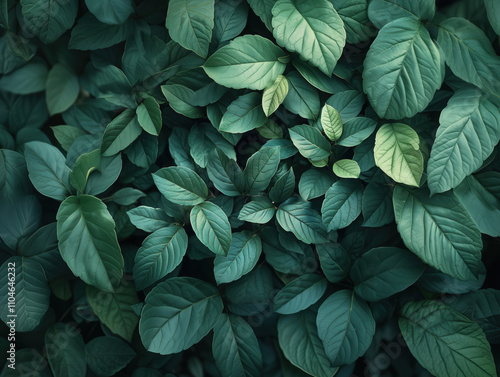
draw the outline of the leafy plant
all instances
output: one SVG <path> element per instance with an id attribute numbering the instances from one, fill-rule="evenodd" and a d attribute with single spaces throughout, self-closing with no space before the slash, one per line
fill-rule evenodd
<path id="1" fill-rule="evenodd" d="M 1 376 L 214 376 L 317 376 L 496 376 L 500 365 L 500 292 L 497 280 L 500 227 L 500 44 L 500 2 L 492 0 L 461 0 L 449 5 L 440 0 L 0 0 L 0 316 L 3 322 L 0 348 L 14 360 L 3 359 Z"/>

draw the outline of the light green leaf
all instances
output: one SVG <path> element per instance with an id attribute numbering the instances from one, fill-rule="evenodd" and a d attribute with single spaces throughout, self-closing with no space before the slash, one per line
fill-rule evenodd
<path id="1" fill-rule="evenodd" d="M 279 223 L 283 229 L 294 234 L 301 241 L 308 244 L 315 243 L 315 244 L 327 242 L 327 234 L 320 217 L 318 213 L 312 209 L 311 204 L 297 197 L 291 197 L 279 206 L 276 216 Z"/>
<path id="2" fill-rule="evenodd" d="M 357 162 L 353 160 L 346 159 L 342 159 L 335 162 L 333 166 L 333 171 L 338 177 L 343 178 L 358 178 L 360 174 L 360 168 Z"/>
<path id="3" fill-rule="evenodd" d="M 275 111 L 284 100 L 287 95 L 289 88 L 287 79 L 283 75 L 279 75 L 276 79 L 273 84 L 264 90 L 262 98 L 262 107 L 265 114 L 268 118 Z"/>
<path id="4" fill-rule="evenodd" d="M 366 41 L 371 37 L 375 35 L 376 31 L 372 28 L 369 27 L 368 11 L 368 4 L 367 0 L 331 0 L 333 6 L 343 21 L 347 37 L 346 42 L 350 44 L 355 44 Z"/>
<path id="5" fill-rule="evenodd" d="M 341 55 L 345 45 L 346 35 L 343 22 L 333 7 L 332 3 L 326 0 L 318 0 L 313 3 L 307 0 L 278 0 L 272 8 L 273 19 L 272 17 L 273 34 L 279 44 L 290 51 L 299 53 L 301 57 L 317 67 L 326 75 L 331 76 L 337 62 Z"/>
<path id="6" fill-rule="evenodd" d="M 465 88 L 457 91 L 449 101 L 440 116 L 440 123 L 432 149 L 428 165 L 428 184 L 432 193 L 446 191 L 457 186 L 467 176 L 478 169 L 492 152 L 495 146 L 500 141 L 500 111 L 498 106 L 489 100 L 488 95 L 473 88 Z"/>
<path id="7" fill-rule="evenodd" d="M 90 12 L 101 22 L 106 24 L 115 25 L 124 23 L 134 11 L 134 5 L 132 0 L 85 0 L 85 3 Z"/>
<path id="8" fill-rule="evenodd" d="M 319 337 L 323 343 L 326 355 L 334 366 L 339 366 L 352 363 L 359 357 L 365 353 L 369 346 L 375 333 L 375 323 L 370 309 L 364 301 L 356 297 L 353 291 L 347 290 L 340 290 L 328 297 L 323 303 L 319 309 L 316 321 Z"/>
<path id="9" fill-rule="evenodd" d="M 204 281 L 188 277 L 178 277 L 169 279 L 156 285 L 146 298 L 139 325 L 139 331 L 143 345 L 148 351 L 165 355 L 176 353 L 189 348 L 203 338 L 214 327 L 224 308 L 222 300 L 217 289 Z M 181 323 L 186 325 L 180 327 Z"/>
<path id="10" fill-rule="evenodd" d="M 403 336 L 411 352 L 422 366 L 435 376 L 442 377 L 466 377 L 470 376 L 487 377 L 496 376 L 496 369 L 489 343 L 479 325 L 440 301 L 425 300 L 417 302 L 409 302 L 403 307 L 399 324 Z"/>
<path id="11" fill-rule="evenodd" d="M 299 193 L 302 198 L 307 201 L 321 196 L 325 194 L 326 192 L 336 180 L 335 176 L 328 171 L 323 169 L 311 169 L 304 172 L 301 177 L 299 183 L 298 187 Z"/>
<path id="12" fill-rule="evenodd" d="M 280 148 L 274 147 L 270 148 L 262 148 L 251 156 L 248 160 L 245 168 L 243 172 L 243 176 L 245 187 L 245 192 L 249 195 L 255 195 L 267 188 L 271 180 L 277 171 L 280 159 Z"/>
<path id="13" fill-rule="evenodd" d="M 370 118 L 360 117 L 356 117 L 346 122 L 343 127 L 343 133 L 341 137 L 337 142 L 337 144 L 342 146 L 349 147 L 357 146 L 369 137 L 374 131 L 377 125 L 376 121 Z"/>
<path id="14" fill-rule="evenodd" d="M 331 242 L 331 243 L 316 245 L 316 249 L 320 262 L 321 268 L 327 280 L 333 283 L 336 283 L 344 279 L 348 274 L 351 267 L 349 256 L 344 248 L 340 244 Z"/>
<path id="15" fill-rule="evenodd" d="M 302 275 L 290 282 L 281 289 L 274 298 L 274 311 L 281 314 L 294 314 L 306 309 L 317 302 L 322 297 L 326 290 L 327 286 L 327 282 L 325 278 L 318 274 L 311 273 Z"/>
<path id="16" fill-rule="evenodd" d="M 278 322 L 278 338 L 280 346 L 286 358 L 293 364 L 310 375 L 318 377 L 330 377 L 335 375 L 338 368 L 332 367 L 330 362 L 327 357 L 322 343 L 319 337 L 315 319 L 316 313 L 310 310 L 306 310 L 295 314 L 284 316 L 280 316 Z"/>
<path id="17" fill-rule="evenodd" d="M 137 290 L 142 290 L 150 286 L 164 277 L 171 272 L 181 263 L 183 258 L 186 253 L 188 245 L 188 238 L 184 229 L 178 225 L 170 225 L 157 230 L 146 238 L 135 255 L 133 271 L 134 280 Z"/>
<path id="18" fill-rule="evenodd" d="M 227 256 L 230 248 L 232 238 L 231 231 L 231 227 L 227 217 L 220 207 L 211 202 L 204 202 L 193 207 L 190 213 L 190 217 L 191 225 L 198 239 L 213 252 L 216 254 Z"/>
<path id="19" fill-rule="evenodd" d="M 83 154 L 79 157 L 75 163 L 73 170 L 71 171 L 69 179 L 72 186 L 80 192 L 84 192 L 88 179 L 91 173 L 95 170 L 100 168 L 101 158 L 101 153 L 99 149 L 92 152 Z"/>
<path id="20" fill-rule="evenodd" d="M 307 125 L 299 125 L 291 128 L 289 131 L 291 140 L 295 146 L 304 157 L 315 161 L 324 159 L 330 157 L 331 146 L 318 129 Z"/>
<path id="21" fill-rule="evenodd" d="M 22 15 L 24 18 L 24 24 L 29 31 L 37 36 L 44 44 L 50 44 L 56 40 L 67 30 L 73 26 L 78 10 L 78 0 L 21 0 L 22 10 Z"/>
<path id="22" fill-rule="evenodd" d="M 271 85 L 275 81 L 277 76 L 283 73 L 289 58 L 283 51 L 269 40 L 257 35 L 243 35 L 231 41 L 229 45 L 225 46 L 218 50 L 207 60 L 203 66 L 204 70 L 213 80 L 219 84 L 230 88 L 239 89 L 245 88 L 257 90 L 262 90 Z"/>
<path id="23" fill-rule="evenodd" d="M 202 1 L 204 0 L 171 0 L 169 3 L 166 21 L 165 25 L 169 31 L 171 38 L 185 48 L 194 52 L 198 55 L 204 58 L 207 56 L 214 26 L 214 0 Z"/>
<path id="24" fill-rule="evenodd" d="M 258 341 L 251 326 L 245 320 L 238 316 L 224 313 L 219 318 L 214 328 L 214 335 L 212 345 L 212 350 L 216 365 L 222 376 L 233 377 L 258 377 L 262 375 L 262 356 Z"/>
<path id="25" fill-rule="evenodd" d="M 482 244 L 480 232 L 470 215 L 453 193 L 435 194 L 430 198 L 428 189 L 410 190 L 400 186 L 396 186 L 393 195 L 394 212 L 398 230 L 406 246 L 426 263 L 451 276 L 463 280 L 471 280 L 477 277 L 481 254 Z"/>
<path id="26" fill-rule="evenodd" d="M 439 24 L 437 43 L 440 47 L 447 64 L 455 75 L 465 81 L 475 85 L 498 98 L 500 97 L 500 89 L 497 84 L 500 79 L 500 57 L 497 56 L 488 38 L 483 31 L 469 21 L 462 18 L 449 18 Z"/>
<path id="27" fill-rule="evenodd" d="M 208 197 L 208 189 L 204 181 L 192 170 L 182 166 L 178 166 L 176 167 L 170 167 L 161 169 L 153 174 L 153 179 L 161 194 L 162 194 L 170 201 L 177 204 L 188 206 L 196 205 L 203 202 Z"/>
<path id="28" fill-rule="evenodd" d="M 50 289 L 47 283 L 47 279 L 42 266 L 38 262 L 24 257 L 17 256 L 13 256 L 5 260 L 0 269 L 1 274 L 0 283 L 0 290 L 1 294 L 0 303 L 1 307 L 0 312 L 0 316 L 3 322 L 7 325 L 14 318 L 16 332 L 28 332 L 34 330 L 39 324 L 49 307 Z M 14 297 L 14 301 L 8 299 Z M 17 317 L 9 317 L 14 314 Z M 12 302 L 16 304 L 12 307 Z"/>
<path id="29" fill-rule="evenodd" d="M 374 156 L 376 165 L 390 177 L 397 182 L 418 187 L 421 179 L 424 167 L 424 161 L 423 156 L 419 149 L 420 140 L 418 135 L 411 127 L 401 123 L 394 123 L 390 124 L 385 124 L 377 131 L 374 150 Z"/>
<path id="30" fill-rule="evenodd" d="M 162 209 L 158 208 L 154 208 L 146 206 L 138 206 L 140 207 L 133 208 L 127 212 L 131 222 L 134 225 L 139 229 L 143 230 L 146 232 L 154 232 L 162 228 L 167 226 L 171 223 L 173 219 L 168 216 Z"/>
<path id="31" fill-rule="evenodd" d="M 238 217 L 239 220 L 260 224 L 264 224 L 270 221 L 273 217 L 276 211 L 276 209 L 274 205 L 268 197 L 264 196 L 256 196 L 248 203 L 244 205 L 239 214 Z"/>
<path id="32" fill-rule="evenodd" d="M 87 363 L 90 369 L 96 374 L 103 377 L 109 377 L 114 375 L 123 368 L 135 358 L 136 352 L 124 341 L 117 337 L 109 336 L 100 336 L 102 337 L 97 337 L 88 342 L 85 347 Z"/>
<path id="33" fill-rule="evenodd" d="M 82 377 L 86 377 L 87 367 L 85 357 L 85 344 L 82 336 L 76 327 L 69 323 L 57 323 L 48 329 L 45 334 L 45 347 L 51 351 L 46 354 L 54 377 L 63 377 L 67 376 Z"/>
<path id="34" fill-rule="evenodd" d="M 440 55 L 439 50 L 432 40 L 425 26 L 418 20 L 409 17 L 405 17 L 392 22 L 381 29 L 371 46 L 364 61 L 363 80 L 363 88 L 371 104 L 380 118 L 393 119 L 409 118 L 422 111 L 426 108 L 433 98 L 435 91 L 440 88 L 444 77 L 444 62 Z"/>
<path id="35" fill-rule="evenodd" d="M 141 126 L 139 125 L 137 117 L 134 111 L 130 109 L 126 109 L 109 123 L 106 128 L 102 137 L 102 142 L 101 151 L 102 155 L 107 157 L 115 155 L 126 148 L 135 141 L 142 131 Z"/>
<path id="36" fill-rule="evenodd" d="M 317 120 L 320 110 L 320 100 L 318 91 L 312 86 L 296 72 L 292 71 L 286 75 L 289 86 L 288 92 L 283 102 L 285 108 L 295 114 L 307 119 Z"/>
<path id="37" fill-rule="evenodd" d="M 244 231 L 233 234 L 230 248 L 227 256 L 217 255 L 214 261 L 214 273 L 217 284 L 229 283 L 238 279 L 252 270 L 257 263 L 262 251 L 262 243 L 259 236 L 248 231 Z"/>
<path id="38" fill-rule="evenodd" d="M 162 121 L 160 108 L 158 103 L 153 97 L 148 97 L 137 107 L 136 112 L 138 122 L 141 127 L 147 132 L 152 135 L 158 136 L 160 132 L 162 125 Z"/>
<path id="39" fill-rule="evenodd" d="M 60 63 L 53 66 L 48 75 L 46 85 L 46 100 L 49 113 L 52 115 L 63 112 L 69 108 L 74 103 L 78 96 L 80 89 L 78 79 L 78 77 L 66 67 Z"/>
<path id="40" fill-rule="evenodd" d="M 424 271 L 425 265 L 413 254 L 406 250 L 393 247 L 379 247 L 370 250 L 357 259 L 351 268 L 350 277 L 355 285 L 354 290 L 356 294 L 367 301 L 373 302 L 382 300 L 406 289 L 417 281 Z"/>
<path id="41" fill-rule="evenodd" d="M 267 119 L 262 107 L 262 102 L 260 94 L 256 92 L 252 92 L 239 97 L 229 105 L 221 120 L 219 127 L 220 131 L 232 133 L 243 133 L 259 127 L 266 123 Z"/>
<path id="42" fill-rule="evenodd" d="M 421 0 L 417 1 L 409 0 L 371 0 L 368 9 L 368 15 L 372 23 L 380 29 L 390 22 L 400 18 L 410 17 L 416 20 L 421 19 L 425 21 L 433 19 L 436 9 L 436 5 L 434 0 Z"/>
<path id="43" fill-rule="evenodd" d="M 343 125 L 341 117 L 339 112 L 331 106 L 326 103 L 322 110 L 321 115 L 321 124 L 326 136 L 332 141 L 335 141 L 341 137 L 343 129 Z"/>
<path id="44" fill-rule="evenodd" d="M 341 229 L 346 227 L 354 221 L 358 217 L 361 212 L 362 202 L 363 185 L 357 180 L 353 180 L 341 179 L 333 184 L 326 193 L 321 210 L 323 223 L 326 227 L 328 231 Z"/>
<path id="45" fill-rule="evenodd" d="M 136 289 L 132 283 L 126 280 L 122 280 L 114 293 L 101 291 L 95 287 L 87 285 L 86 290 L 86 296 L 91 308 L 100 321 L 110 329 L 113 333 L 119 335 L 131 343 L 133 334 L 138 322 L 139 318 L 133 311 L 132 306 L 140 302 L 137 296 Z"/>
<path id="46" fill-rule="evenodd" d="M 119 285 L 122 275 L 124 262 L 118 242 L 115 230 L 115 223 L 103 202 L 97 198 L 89 195 L 81 195 L 77 197 L 71 195 L 61 205 L 57 213 L 57 232 L 59 243 L 59 249 L 62 257 L 66 262 L 74 275 L 80 277 L 83 281 L 104 291 L 111 292 Z"/>
<path id="47" fill-rule="evenodd" d="M 43 142 L 34 141 L 25 144 L 24 148 L 24 152 L 30 180 L 35 188 L 42 194 L 51 198 L 62 201 L 71 191 L 69 181 L 70 169 L 65 163 L 65 158 L 61 152 L 55 147 Z"/>

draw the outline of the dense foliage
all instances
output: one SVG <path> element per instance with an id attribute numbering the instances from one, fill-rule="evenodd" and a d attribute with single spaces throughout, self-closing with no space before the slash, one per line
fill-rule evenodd
<path id="1" fill-rule="evenodd" d="M 0 297 L 2 377 L 11 376 L 170 376 L 255 377 L 408 376 L 471 377 L 496 376 L 500 363 L 500 287 L 497 279 L 500 226 L 500 63 L 499 51 L 500 1 L 464 0 L 449 4 L 423 0 L 0 0 Z M 10 324 L 10 302 L 15 300 L 15 330 Z M 15 347 L 15 369 L 5 357 Z"/>

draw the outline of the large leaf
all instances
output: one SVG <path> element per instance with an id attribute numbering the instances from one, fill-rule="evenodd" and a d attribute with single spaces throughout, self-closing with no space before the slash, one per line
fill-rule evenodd
<path id="1" fill-rule="evenodd" d="M 207 55 L 214 25 L 214 0 L 172 0 L 169 2 L 166 22 L 166 26 L 172 39 L 185 48 L 194 52 L 200 56 L 205 58 Z"/>
<path id="2" fill-rule="evenodd" d="M 213 355 L 217 366 L 223 377 L 258 377 L 262 375 L 262 356 L 258 341 L 250 325 L 245 320 L 238 316 L 224 313 L 219 318 L 214 328 L 214 335 L 212 345 Z"/>
<path id="3" fill-rule="evenodd" d="M 372 249 L 365 253 L 360 258 L 356 260 L 351 269 L 350 276 L 355 285 L 353 290 L 362 298 L 370 302 L 379 301 L 405 289 L 416 282 L 424 271 L 425 265 L 414 255 L 406 250 L 393 247 L 381 247 Z"/>
<path id="4" fill-rule="evenodd" d="M 214 25 L 212 41 L 216 41 L 220 47 L 224 42 L 228 41 L 238 36 L 246 26 L 248 14 L 248 4 L 244 1 L 221 0 L 216 2 L 214 12 Z"/>
<path id="5" fill-rule="evenodd" d="M 70 169 L 65 163 L 65 158 L 61 152 L 55 147 L 45 143 L 35 141 L 25 144 L 25 157 L 30 179 L 34 187 L 42 194 L 51 198 L 62 201 L 71 191 L 69 180 Z"/>
<path id="6" fill-rule="evenodd" d="M 346 227 L 354 221 L 358 217 L 361 212 L 362 206 L 363 185 L 357 180 L 353 180 L 341 179 L 333 184 L 326 193 L 321 210 L 323 223 L 324 223 L 328 231 L 341 229 Z"/>
<path id="7" fill-rule="evenodd" d="M 482 30 L 468 20 L 461 18 L 449 18 L 439 24 L 438 35 L 437 41 L 443 53 L 447 64 L 455 75 L 468 82 L 477 86 L 498 98 L 500 97 L 500 89 L 497 84 L 500 79 L 500 57 L 497 56 L 488 38 Z"/>
<path id="8" fill-rule="evenodd" d="M 2 305 L 0 311 L 0 317 L 5 324 L 19 332 L 26 332 L 34 330 L 39 324 L 49 307 L 50 290 L 48 286 L 46 276 L 42 267 L 38 262 L 24 257 L 14 256 L 6 260 L 0 268 L 2 274 L 0 279 L 1 295 L 0 304 Z"/>
<path id="9" fill-rule="evenodd" d="M 139 249 L 135 257 L 133 271 L 134 279 L 137 289 L 141 290 L 153 284 L 174 270 L 181 262 L 187 250 L 188 242 L 188 238 L 184 229 L 178 225 L 171 225 L 157 230 L 146 238 Z"/>
<path id="10" fill-rule="evenodd" d="M 319 309 L 316 321 L 319 337 L 323 343 L 326 355 L 334 366 L 339 366 L 352 363 L 359 357 L 365 353 L 369 346 L 375 333 L 375 323 L 370 309 L 364 301 L 356 297 L 353 291 L 345 290 L 340 290 L 328 297 L 323 303 Z"/>
<path id="11" fill-rule="evenodd" d="M 243 206 L 238 216 L 239 220 L 260 224 L 264 224 L 270 221 L 273 217 L 276 211 L 275 205 L 271 201 L 267 196 L 256 196 L 248 203 Z"/>
<path id="12" fill-rule="evenodd" d="M 249 195 L 255 195 L 266 189 L 276 172 L 277 171 L 280 159 L 280 148 L 261 148 L 258 152 L 254 153 L 248 160 L 243 173 L 243 177 L 245 188 L 245 192 Z"/>
<path id="13" fill-rule="evenodd" d="M 262 90 L 269 86 L 276 80 L 277 76 L 283 73 L 289 58 L 283 51 L 269 40 L 257 35 L 245 35 L 232 40 L 229 45 L 223 47 L 214 53 L 205 63 L 203 67 L 207 74 L 216 82 L 227 87 L 238 89 L 245 88 L 258 90 Z"/>
<path id="14" fill-rule="evenodd" d="M 273 33 L 278 43 L 290 51 L 299 53 L 301 57 L 317 67 L 326 75 L 331 76 L 336 64 L 342 53 L 346 37 L 343 22 L 331 4 L 328 0 L 318 0 L 314 2 L 306 0 L 278 0 L 272 8 L 273 17 L 272 19 Z"/>
<path id="15" fill-rule="evenodd" d="M 453 193 L 436 194 L 430 198 L 430 193 L 426 188 L 418 190 L 412 190 L 396 185 L 393 196 L 394 212 L 398 230 L 406 246 L 426 263 L 451 276 L 463 280 L 471 280 L 477 276 L 481 254 L 482 244 L 480 232 L 470 215 Z"/>
<path id="16" fill-rule="evenodd" d="M 124 262 L 118 242 L 115 230 L 115 223 L 106 206 L 102 201 L 95 197 L 87 195 L 76 196 L 69 196 L 61 205 L 57 213 L 57 233 L 61 255 L 75 276 L 79 277 L 88 284 L 107 292 L 113 292 L 115 287 L 119 285 L 121 279 Z"/>
<path id="17" fill-rule="evenodd" d="M 50 115 L 58 114 L 63 112 L 73 105 L 78 96 L 80 88 L 77 75 L 60 63 L 53 66 L 48 75 L 46 83 L 46 98 L 48 110 Z"/>
<path id="18" fill-rule="evenodd" d="M 434 17 L 436 5 L 434 0 L 421 0 L 417 1 L 409 0 L 371 0 L 369 4 L 368 13 L 371 22 L 373 22 L 376 27 L 381 28 L 388 23 L 397 19 L 406 17 L 410 17 L 415 19 L 430 20 Z"/>
<path id="19" fill-rule="evenodd" d="M 324 274 L 328 281 L 335 283 L 344 279 L 348 274 L 351 267 L 349 256 L 344 248 L 340 244 L 331 242 L 331 243 L 316 245 L 316 251 L 317 251 L 321 267 Z"/>
<path id="20" fill-rule="evenodd" d="M 127 214 L 130 220 L 137 228 L 151 233 L 169 225 L 172 219 L 160 208 L 154 208 L 146 206 L 138 206 L 128 211 Z"/>
<path id="21" fill-rule="evenodd" d="M 424 110 L 431 101 L 436 90 L 440 87 L 443 80 L 444 63 L 440 56 L 438 48 L 431 39 L 428 31 L 420 21 L 409 17 L 405 17 L 394 21 L 388 24 L 381 30 L 372 44 L 364 61 L 363 80 L 363 87 L 373 108 L 381 118 L 392 119 L 399 119 L 412 116 Z"/>
<path id="22" fill-rule="evenodd" d="M 213 252 L 220 255 L 227 256 L 228 252 L 229 252 L 232 239 L 230 224 L 226 215 L 220 207 L 213 203 L 208 201 L 194 206 L 190 213 L 190 217 L 191 225 L 196 235 L 201 242 Z"/>
<path id="23" fill-rule="evenodd" d="M 134 285 L 123 279 L 114 293 L 101 291 L 92 286 L 87 286 L 86 291 L 86 296 L 91 308 L 101 322 L 105 325 L 114 333 L 119 335 L 130 342 L 139 319 L 137 315 L 133 312 L 132 306 L 140 302 L 139 301 Z"/>
<path id="24" fill-rule="evenodd" d="M 306 310 L 295 314 L 284 316 L 280 316 L 278 322 L 278 338 L 281 349 L 288 360 L 293 364 L 310 375 L 318 377 L 330 377 L 335 375 L 337 368 L 332 367 L 330 362 L 327 357 L 321 341 L 319 337 L 315 319 L 315 312 L 311 310 Z"/>
<path id="25" fill-rule="evenodd" d="M 279 291 L 274 298 L 274 309 L 277 313 L 284 314 L 293 314 L 306 309 L 317 302 L 322 297 L 326 290 L 327 286 L 327 282 L 325 278 L 318 274 L 311 273 L 309 274 L 305 274 L 293 280 Z"/>
<path id="26" fill-rule="evenodd" d="M 331 145 L 318 129 L 314 127 L 306 125 L 298 125 L 290 129 L 290 138 L 295 146 L 304 157 L 315 161 L 318 161 L 329 157 L 331 152 Z"/>
<path id="27" fill-rule="evenodd" d="M 259 127 L 266 123 L 267 119 L 262 107 L 262 100 L 260 94 L 256 92 L 252 92 L 241 96 L 231 103 L 224 114 L 220 123 L 219 128 L 220 131 L 232 133 L 243 133 Z"/>
<path id="28" fill-rule="evenodd" d="M 258 261 L 262 251 L 262 243 L 259 236 L 248 231 L 244 231 L 233 234 L 230 248 L 227 256 L 217 255 L 214 261 L 214 272 L 215 278 L 218 284 L 227 283 L 237 280 L 242 276 L 248 273 L 254 268 Z"/>
<path id="29" fill-rule="evenodd" d="M 85 3 L 90 12 L 101 22 L 112 25 L 124 23 L 134 11 L 133 0 L 85 0 Z"/>
<path id="30" fill-rule="evenodd" d="M 377 132 L 374 151 L 375 163 L 379 167 L 389 176 L 397 182 L 418 187 L 420 182 L 424 167 L 424 160 L 419 148 L 420 141 L 417 133 L 410 127 L 401 123 L 384 124 Z"/>
<path id="31" fill-rule="evenodd" d="M 500 35 L 500 5 L 497 1 L 493 0 L 484 0 L 485 6 L 487 11 L 487 15 L 491 25 L 495 31 L 497 35 Z"/>
<path id="32" fill-rule="evenodd" d="M 446 191 L 459 185 L 462 180 L 480 167 L 485 159 L 492 153 L 495 146 L 500 141 L 500 111 L 498 105 L 491 101 L 488 95 L 476 89 L 470 88 L 457 90 L 440 115 L 440 123 L 432 149 L 428 165 L 428 184 L 432 193 Z"/>
<path id="33" fill-rule="evenodd" d="M 161 111 L 158 103 L 155 99 L 151 98 L 147 98 L 137 107 L 136 111 L 137 119 L 140 126 L 147 132 L 152 135 L 158 136 L 160 132 L 162 126 Z"/>
<path id="34" fill-rule="evenodd" d="M 15 151 L 6 149 L 0 149 L 0 198 L 12 198 L 18 195 L 22 196 L 23 194 L 27 194 L 29 190 L 29 182 L 27 177 L 28 173 L 25 160 L 21 154 Z M 65 174 L 68 174 L 67 169 Z"/>
<path id="35" fill-rule="evenodd" d="M 148 351 L 166 355 L 176 353 L 188 348 L 202 339 L 215 325 L 223 309 L 223 303 L 219 293 L 215 287 L 198 279 L 188 277 L 170 278 L 155 286 L 151 292 L 147 295 L 140 319 L 139 330 L 142 342 Z"/>
<path id="36" fill-rule="evenodd" d="M 327 191 L 336 180 L 334 175 L 323 169 L 311 169 L 304 172 L 301 177 L 299 183 L 298 188 L 300 196 L 306 201 L 312 199 L 319 197 L 325 194 Z"/>
<path id="37" fill-rule="evenodd" d="M 114 375 L 128 364 L 136 356 L 136 352 L 124 341 L 119 338 L 111 336 L 100 336 L 102 337 L 97 337 L 88 342 L 85 347 L 87 364 L 92 371 L 102 377 L 109 377 Z"/>
<path id="38" fill-rule="evenodd" d="M 210 179 L 213 183 L 215 187 L 225 195 L 230 196 L 239 196 L 244 190 L 243 175 L 241 170 L 235 160 L 228 158 L 224 152 L 217 148 L 212 153 L 207 162 L 207 172 Z"/>
<path id="39" fill-rule="evenodd" d="M 208 189 L 204 181 L 191 169 L 181 166 L 171 167 L 161 169 L 154 173 L 153 176 L 154 181 L 160 192 L 170 201 L 174 203 L 187 206 L 194 205 L 201 203 L 208 197 Z"/>
<path id="40" fill-rule="evenodd" d="M 432 374 L 439 377 L 465 377 L 472 376 L 485 377 L 496 376 L 496 369 L 492 354 L 484 333 L 478 324 L 441 302 L 437 301 L 426 300 L 417 302 L 409 302 L 403 307 L 399 324 L 403 336 L 411 352 L 419 362 L 423 366 Z"/>
<path id="41" fill-rule="evenodd" d="M 368 12 L 367 13 L 368 5 L 367 0 L 331 0 L 334 7 L 343 21 L 347 36 L 346 41 L 350 44 L 354 44 L 366 41 L 368 39 L 375 34 L 375 31 L 369 27 Z"/>
<path id="42" fill-rule="evenodd" d="M 288 87 L 288 92 L 283 102 L 284 107 L 291 112 L 307 119 L 317 120 L 320 110 L 320 99 L 318 91 L 296 72 L 292 71 L 285 76 L 289 84 Z"/>
<path id="43" fill-rule="evenodd" d="M 69 323 L 57 323 L 48 329 L 45 334 L 45 347 L 51 351 L 46 354 L 52 371 L 55 377 L 63 377 L 67 376 L 82 377 L 86 376 L 87 367 L 85 359 L 85 344 L 82 336 L 76 327 Z"/>

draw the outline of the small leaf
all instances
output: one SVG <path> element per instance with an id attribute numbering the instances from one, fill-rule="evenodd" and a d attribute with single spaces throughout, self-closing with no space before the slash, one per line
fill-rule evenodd
<path id="1" fill-rule="evenodd" d="M 249 195 L 256 195 L 267 188 L 271 180 L 277 171 L 280 159 L 280 148 L 274 147 L 272 148 L 262 148 L 251 156 L 248 160 L 243 173 L 243 177 L 245 185 L 245 192 Z"/>
<path id="2" fill-rule="evenodd" d="M 57 64 L 53 66 L 48 75 L 46 85 L 46 97 L 47 105 L 50 115 L 57 114 L 63 112 L 73 105 L 79 94 L 80 88 L 77 76 L 62 64 Z"/>
<path id="3" fill-rule="evenodd" d="M 260 95 L 256 92 L 252 92 L 239 97 L 229 105 L 221 120 L 219 127 L 220 131 L 232 133 L 243 133 L 262 126 L 266 123 L 267 119 L 262 107 L 262 103 Z"/>
<path id="4" fill-rule="evenodd" d="M 262 107 L 265 114 L 268 117 L 277 110 L 279 106 L 284 100 L 287 95 L 289 87 L 287 79 L 282 75 L 278 75 L 274 83 L 269 87 L 264 90 L 262 98 Z"/>
<path id="5" fill-rule="evenodd" d="M 152 135 L 158 136 L 160 132 L 162 125 L 162 121 L 160 108 L 158 102 L 154 98 L 148 97 L 137 107 L 136 112 L 138 122 L 141 127 L 147 132 Z"/>
<path id="6" fill-rule="evenodd" d="M 335 162 L 333 166 L 333 171 L 338 177 L 343 178 L 358 178 L 360 174 L 360 168 L 357 162 L 353 160 L 346 159 L 342 159 Z"/>
<path id="7" fill-rule="evenodd" d="M 328 281 L 335 283 L 344 279 L 348 274 L 351 267 L 349 256 L 345 250 L 340 244 L 333 243 L 316 245 L 316 249 L 320 262 L 321 267 L 324 274 Z"/>
<path id="8" fill-rule="evenodd" d="M 177 204 L 188 206 L 195 205 L 203 202 L 208 197 L 208 189 L 204 181 L 192 170 L 185 167 L 180 166 L 176 167 L 170 167 L 161 169 L 153 174 L 153 179 L 160 192 L 170 201 Z"/>
<path id="9" fill-rule="evenodd" d="M 327 286 L 327 281 L 320 275 L 312 273 L 309 274 L 305 274 L 293 280 L 280 290 L 274 298 L 274 309 L 277 313 L 284 314 L 294 314 L 306 309 L 317 302 L 322 297 L 326 290 Z"/>
<path id="10" fill-rule="evenodd" d="M 106 128 L 102 137 L 102 141 L 101 152 L 103 156 L 113 156 L 126 148 L 135 141 L 140 134 L 142 130 L 138 122 L 137 117 L 133 110 L 129 109 L 126 109 L 106 126 Z"/>
<path id="11" fill-rule="evenodd" d="M 318 129 L 307 125 L 301 125 L 290 128 L 290 137 L 294 145 L 305 158 L 311 159 L 317 161 L 330 157 L 331 146 Z"/>
<path id="12" fill-rule="evenodd" d="M 153 232 L 167 226 L 172 222 L 172 218 L 169 217 L 162 209 L 158 208 L 154 208 L 146 206 L 138 206 L 140 207 L 133 208 L 127 212 L 131 222 L 139 229 L 143 230 L 147 232 Z"/>
<path id="13" fill-rule="evenodd" d="M 260 224 L 264 224 L 270 221 L 274 215 L 276 211 L 275 207 L 269 198 L 265 196 L 256 196 L 248 203 L 244 205 L 239 214 L 238 217 L 239 220 Z"/>
<path id="14" fill-rule="evenodd" d="M 85 347 L 87 364 L 91 370 L 99 376 L 108 377 L 115 375 L 119 371 L 126 367 L 136 356 L 136 352 L 124 341 L 119 338 L 110 336 L 100 336 L 102 337 L 97 337 L 88 342 Z"/>
<path id="15" fill-rule="evenodd" d="M 349 180 L 341 179 L 333 184 L 326 193 L 321 210 L 323 223 L 326 227 L 328 231 L 341 229 L 346 227 L 354 221 L 358 217 L 361 212 L 363 187 L 361 183 L 357 180 Z"/>
<path id="16" fill-rule="evenodd" d="M 322 110 L 321 115 L 321 124 L 324 131 L 326 135 L 331 141 L 335 141 L 341 137 L 343 129 L 343 125 L 341 117 L 339 112 L 331 106 L 326 103 Z"/>

